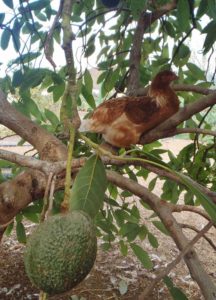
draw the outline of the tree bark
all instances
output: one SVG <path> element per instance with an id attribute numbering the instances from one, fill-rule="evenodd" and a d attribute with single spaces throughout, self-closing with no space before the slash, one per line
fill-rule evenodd
<path id="1" fill-rule="evenodd" d="M 107 171 L 108 180 L 116 185 L 121 188 L 129 191 L 141 198 L 145 202 L 153 209 L 160 218 L 172 237 L 180 251 L 186 247 L 189 242 L 183 233 L 181 226 L 177 222 L 173 216 L 172 212 L 166 202 L 162 200 L 155 195 L 139 184 L 112 171 Z M 192 250 L 184 257 L 184 259 L 190 271 L 192 277 L 198 284 L 205 299 L 206 300 L 216 300 L 216 288 L 207 272 L 204 269 L 194 249 L 190 249 Z"/>
<path id="2" fill-rule="evenodd" d="M 36 124 L 19 112 L 7 101 L 4 93 L 0 89 L 0 123 L 13 131 L 36 148 L 38 150 L 41 160 L 45 159 L 51 161 L 62 160 L 66 160 L 67 154 L 67 150 L 65 145 L 59 140 L 54 136 L 41 127 Z"/>

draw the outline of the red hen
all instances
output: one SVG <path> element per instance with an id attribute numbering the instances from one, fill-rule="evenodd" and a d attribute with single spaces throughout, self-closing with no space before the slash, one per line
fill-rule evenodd
<path id="1" fill-rule="evenodd" d="M 141 135 L 160 124 L 178 111 L 179 107 L 179 101 L 177 96 L 170 86 L 170 83 L 178 77 L 171 71 L 166 70 L 158 73 L 153 80 L 149 89 L 148 96 L 130 97 L 124 97 L 108 100 L 104 102 L 95 109 L 90 119 L 83 120 L 79 131 L 86 131 L 100 133 L 102 134 L 105 141 L 114 146 L 121 147 L 129 147 L 130 145 L 139 143 Z"/>

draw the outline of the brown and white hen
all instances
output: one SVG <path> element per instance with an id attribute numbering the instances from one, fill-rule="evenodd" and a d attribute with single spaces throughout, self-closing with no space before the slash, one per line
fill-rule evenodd
<path id="1" fill-rule="evenodd" d="M 153 80 L 149 89 L 148 96 L 130 97 L 124 97 L 108 100 L 104 102 L 95 109 L 90 119 L 83 120 L 81 124 L 80 131 L 84 131 L 100 133 L 102 134 L 105 141 L 114 146 L 121 147 L 128 147 L 133 144 L 137 144 L 139 142 L 141 135 L 160 124 L 178 111 L 179 107 L 179 101 L 177 96 L 170 86 L 170 83 L 178 78 L 172 71 L 166 70 L 158 73 Z"/>

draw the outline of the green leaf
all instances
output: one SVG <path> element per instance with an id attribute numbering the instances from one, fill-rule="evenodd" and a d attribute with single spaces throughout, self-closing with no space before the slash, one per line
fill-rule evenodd
<path id="1" fill-rule="evenodd" d="M 45 113 L 44 111 L 46 117 L 52 125 L 52 126 L 56 127 L 59 123 L 59 120 L 57 116 L 51 111 L 47 109 L 45 109 Z"/>
<path id="2" fill-rule="evenodd" d="M 26 236 L 25 229 L 22 223 L 21 222 L 17 222 L 16 226 L 16 230 L 17 238 L 20 243 L 24 243 L 25 245 L 26 241 Z"/>
<path id="3" fill-rule="evenodd" d="M 0 13 L 0 24 L 1 26 L 3 22 L 5 17 L 5 13 Z"/>
<path id="4" fill-rule="evenodd" d="M 86 85 L 82 85 L 81 91 L 83 96 L 88 104 L 89 104 L 90 107 L 95 108 L 96 106 L 94 98 L 92 95 L 92 94 L 89 93 L 85 86 Z"/>
<path id="5" fill-rule="evenodd" d="M 61 98 L 64 93 L 65 89 L 65 84 L 63 81 L 63 83 L 59 85 L 55 85 L 53 88 L 52 93 L 53 91 L 53 100 L 55 103 Z"/>
<path id="6" fill-rule="evenodd" d="M 148 233 L 148 230 L 146 226 L 144 225 L 143 224 L 140 228 L 139 232 L 139 236 L 140 240 L 144 240 L 146 237 Z"/>
<path id="7" fill-rule="evenodd" d="M 182 31 L 187 31 L 189 29 L 190 11 L 188 0 L 181 0 L 177 2 L 177 17 L 179 28 Z"/>
<path id="8" fill-rule="evenodd" d="M 131 5 L 129 6 L 131 6 L 132 14 L 135 20 L 138 20 L 141 12 L 141 10 L 142 12 L 147 2 L 146 0 L 140 0 L 138 1 L 131 1 Z"/>
<path id="9" fill-rule="evenodd" d="M 15 20 L 12 31 L 12 39 L 14 47 L 14 48 L 18 53 L 21 45 L 20 40 L 20 30 L 22 25 L 18 19 L 15 19 Z"/>
<path id="10" fill-rule="evenodd" d="M 127 256 L 128 252 L 128 248 L 127 244 L 125 244 L 123 240 L 120 240 L 119 245 L 120 243 L 120 249 L 121 253 L 123 256 Z"/>
<path id="11" fill-rule="evenodd" d="M 203 33 L 207 33 L 204 43 L 203 49 L 204 47 L 204 52 L 205 54 L 211 49 L 214 44 L 216 40 L 215 36 L 216 32 L 216 27 L 215 29 L 216 23 L 215 21 L 210 22 L 203 30 Z"/>
<path id="12" fill-rule="evenodd" d="M 149 190 L 151 191 L 155 188 L 156 182 L 158 178 L 159 177 L 155 177 L 155 178 L 151 180 L 148 186 Z"/>
<path id="13" fill-rule="evenodd" d="M 4 234 L 7 236 L 9 236 L 11 233 L 14 227 L 14 222 L 11 222 L 7 227 Z"/>
<path id="14" fill-rule="evenodd" d="M 5 4 L 7 6 L 12 9 L 13 9 L 13 0 L 3 0 L 3 1 Z"/>
<path id="15" fill-rule="evenodd" d="M 200 80 L 205 80 L 206 78 L 205 79 L 205 74 L 203 70 L 202 70 L 196 65 L 192 63 L 187 63 L 187 66 L 188 68 L 194 76 L 195 77 Z M 216 27 L 216 24 L 215 25 Z"/>
<path id="16" fill-rule="evenodd" d="M 93 155 L 93 156 L 89 158 L 85 164 L 81 169 L 75 179 L 71 192 L 70 206 L 70 210 L 82 210 L 86 212 L 93 218 L 95 217 L 103 203 L 104 199 L 105 192 L 107 187 L 107 181 L 105 169 L 103 164 L 101 160 L 97 155 Z"/>
<path id="17" fill-rule="evenodd" d="M 23 214 L 26 218 L 32 222 L 37 224 L 38 222 L 39 224 L 39 218 L 38 214 L 30 212 L 23 212 Z"/>
<path id="18" fill-rule="evenodd" d="M 166 31 L 168 35 L 174 38 L 176 34 L 173 26 L 170 22 L 166 21 L 164 21 L 163 24 Z"/>
<path id="19" fill-rule="evenodd" d="M 168 231 L 164 225 L 161 221 L 152 221 L 152 222 L 156 228 L 166 235 L 169 236 L 170 235 Z"/>
<path id="20" fill-rule="evenodd" d="M 201 0 L 199 5 L 198 8 L 197 14 L 196 17 L 199 18 L 203 16 L 207 11 L 208 9 L 208 5 L 206 5 L 206 0 Z"/>
<path id="21" fill-rule="evenodd" d="M 6 28 L 5 28 L 2 34 L 1 39 L 1 48 L 4 50 L 6 50 L 8 46 L 11 36 L 11 34 L 10 30 L 9 30 Z"/>
<path id="22" fill-rule="evenodd" d="M 93 81 L 90 73 L 88 69 L 86 69 L 84 76 L 84 81 L 85 87 L 89 94 L 92 94 L 93 85 Z"/>
<path id="23" fill-rule="evenodd" d="M 208 15 L 212 18 L 216 19 L 216 1 L 214 0 L 207 0 L 208 4 Z"/>
<path id="24" fill-rule="evenodd" d="M 203 193 L 197 188 L 196 188 L 190 180 L 189 178 L 182 174 L 177 172 L 175 172 L 177 176 L 179 176 L 180 177 L 182 181 L 199 200 L 201 204 L 206 211 L 212 219 L 212 220 L 216 222 L 216 204 L 212 202 L 212 201 L 208 196 Z"/>
<path id="25" fill-rule="evenodd" d="M 140 229 L 139 225 L 135 223 L 128 222 L 124 224 L 123 224 L 119 232 L 123 237 L 127 237 L 128 241 L 130 242 L 134 240 L 137 236 L 139 233 Z"/>
<path id="26" fill-rule="evenodd" d="M 40 56 L 42 54 L 39 52 L 31 52 L 21 55 L 15 59 L 11 62 L 11 65 L 21 63 L 28 63 L 33 60 Z M 35 70 L 39 70 L 41 69 L 37 69 Z"/>
<path id="27" fill-rule="evenodd" d="M 89 44 L 86 49 L 85 52 L 84 56 L 87 57 L 91 56 L 95 51 L 95 46 L 94 42 L 93 42 L 89 43 Z"/>
<path id="28" fill-rule="evenodd" d="M 159 244 L 157 239 L 154 235 L 149 232 L 148 233 L 148 239 L 150 243 L 153 248 L 158 248 Z"/>
<path id="29" fill-rule="evenodd" d="M 186 58 L 189 54 L 190 56 L 190 51 L 189 47 L 183 44 L 182 44 L 180 48 L 179 47 L 178 56 L 180 58 Z"/>
<path id="30" fill-rule="evenodd" d="M 153 264 L 149 257 L 148 253 L 145 251 L 138 245 L 134 243 L 131 243 L 130 246 L 134 253 L 137 257 L 144 267 L 144 268 L 148 269 L 152 269 L 153 268 Z"/>
<path id="31" fill-rule="evenodd" d="M 50 4 L 50 0 L 38 0 L 40 1 L 36 1 L 29 3 L 28 8 L 32 10 L 41 10 Z"/>
<path id="32" fill-rule="evenodd" d="M 39 69 L 35 68 L 37 69 L 32 69 L 26 70 L 28 71 L 23 74 L 23 80 L 21 86 L 21 90 L 25 90 L 24 91 L 30 88 L 36 87 L 37 86 L 41 83 L 43 79 L 46 75 L 46 70 L 42 69 Z"/>
<path id="33" fill-rule="evenodd" d="M 182 292 L 180 288 L 175 287 L 171 279 L 167 276 L 165 276 L 163 280 L 167 287 L 171 295 L 174 300 L 188 300 L 187 296 Z"/>
<path id="34" fill-rule="evenodd" d="M 37 202 L 37 205 L 33 204 L 35 205 L 30 205 L 22 210 L 23 215 L 25 213 L 32 213 L 36 214 L 37 212 L 37 214 L 41 213 L 41 209 L 40 204 L 39 206 Z"/>
<path id="35" fill-rule="evenodd" d="M 23 72 L 20 70 L 16 71 L 15 71 L 13 75 L 12 83 L 13 87 L 17 87 L 21 85 L 23 78 Z"/>

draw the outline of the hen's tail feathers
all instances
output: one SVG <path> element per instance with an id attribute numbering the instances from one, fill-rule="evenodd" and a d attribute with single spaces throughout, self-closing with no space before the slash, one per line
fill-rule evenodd
<path id="1" fill-rule="evenodd" d="M 81 126 L 80 124 L 79 131 L 82 132 L 86 132 L 91 131 L 91 120 L 89 119 L 85 119 L 81 121 Z"/>

